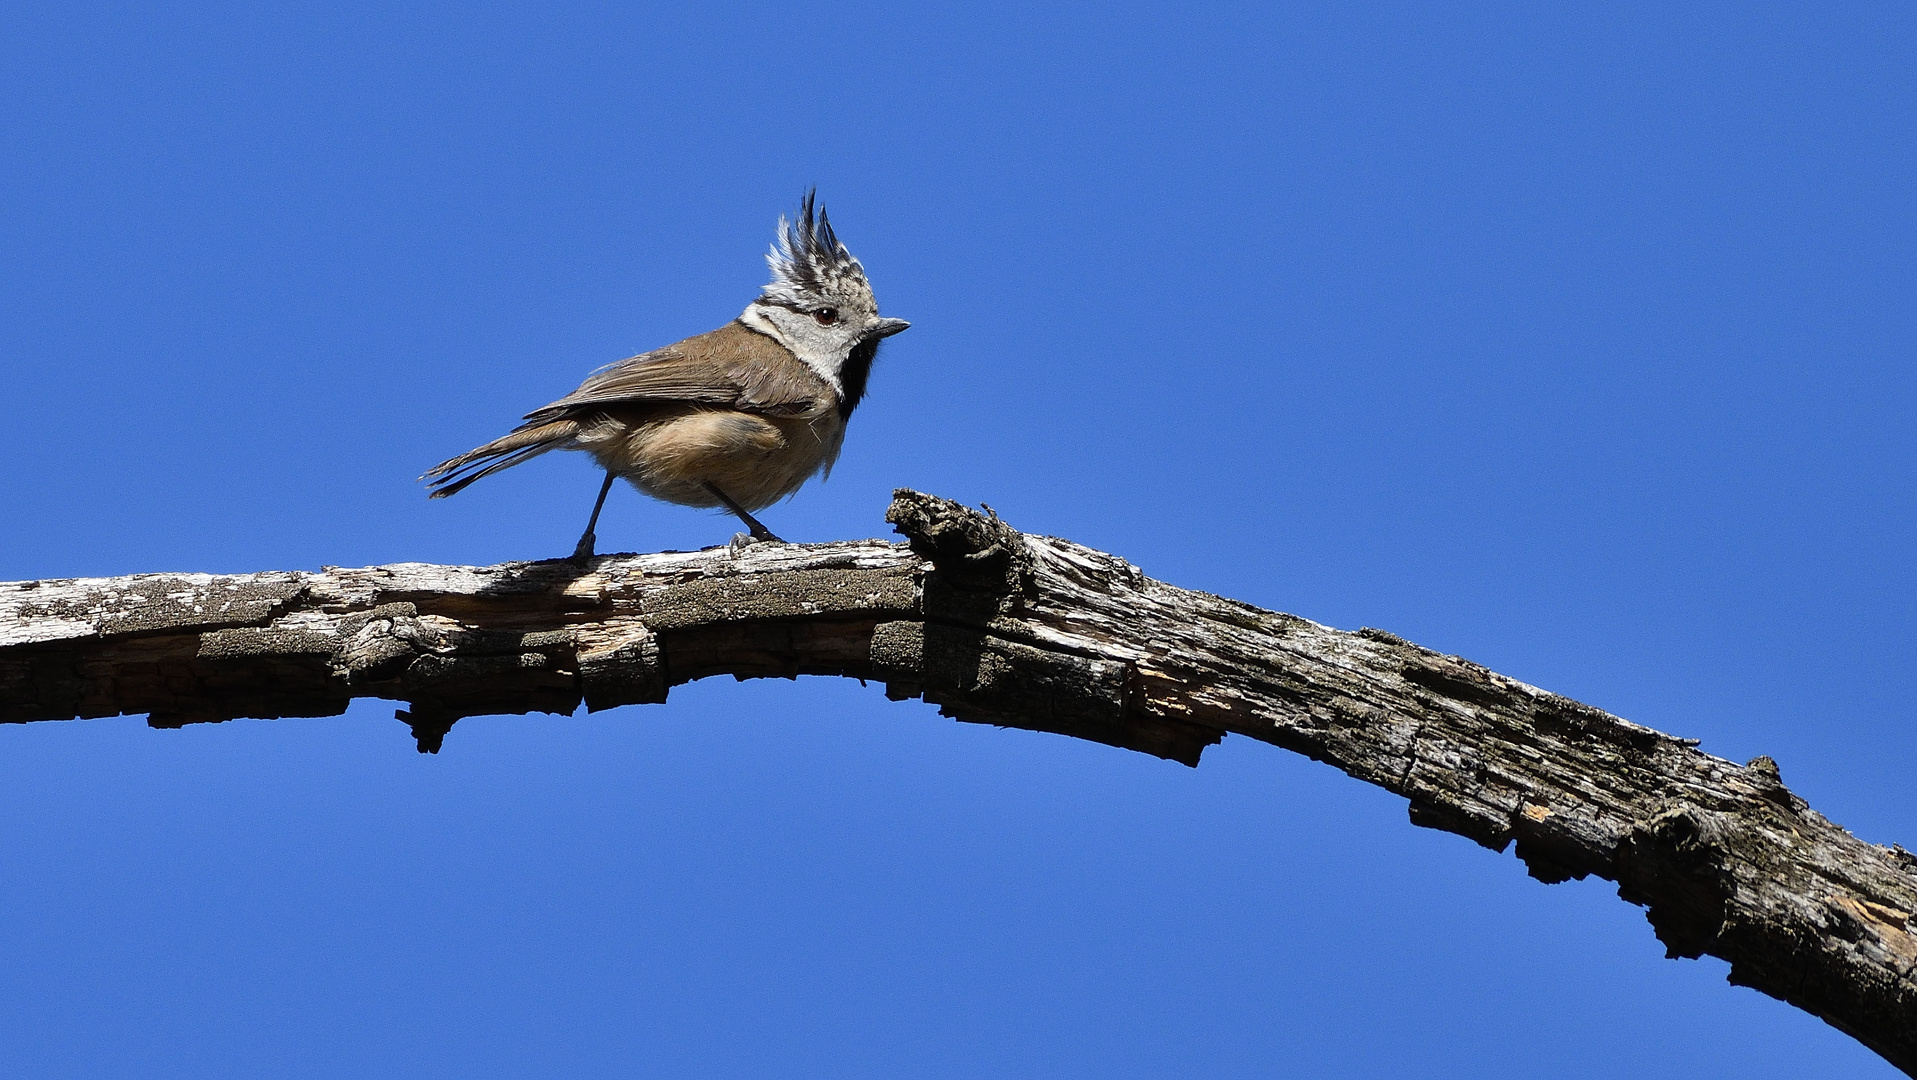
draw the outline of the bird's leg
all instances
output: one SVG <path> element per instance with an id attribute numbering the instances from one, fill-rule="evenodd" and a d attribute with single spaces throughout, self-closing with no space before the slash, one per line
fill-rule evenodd
<path id="1" fill-rule="evenodd" d="M 785 542 L 772 533 L 761 523 L 712 483 L 704 481 L 703 486 L 748 527 L 753 540 L 783 543 Z"/>
<path id="2" fill-rule="evenodd" d="M 609 469 L 603 484 L 599 492 L 587 526 L 572 555 L 572 560 L 582 562 L 593 557 L 596 537 L 594 532 L 597 521 L 615 477 Z"/>

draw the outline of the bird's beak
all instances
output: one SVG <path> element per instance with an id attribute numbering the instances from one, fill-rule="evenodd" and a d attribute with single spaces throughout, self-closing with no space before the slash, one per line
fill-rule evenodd
<path id="1" fill-rule="evenodd" d="M 866 333 L 869 338 L 884 338 L 909 329 L 910 323 L 904 320 L 893 318 L 882 318 Z"/>

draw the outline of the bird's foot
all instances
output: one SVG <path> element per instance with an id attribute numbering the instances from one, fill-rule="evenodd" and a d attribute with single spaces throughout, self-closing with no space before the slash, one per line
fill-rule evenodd
<path id="1" fill-rule="evenodd" d="M 584 564 L 594 557 L 596 536 L 590 530 L 581 537 L 568 561 Z"/>
<path id="2" fill-rule="evenodd" d="M 727 545 L 731 555 L 735 558 L 750 546 L 756 543 L 787 543 L 761 526 L 749 533 L 736 533 Z"/>

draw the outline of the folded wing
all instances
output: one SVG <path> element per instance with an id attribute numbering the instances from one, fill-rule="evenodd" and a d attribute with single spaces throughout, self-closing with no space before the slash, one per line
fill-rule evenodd
<path id="1" fill-rule="evenodd" d="M 837 405 L 834 389 L 773 339 L 736 323 L 656 351 L 619 361 L 593 373 L 572 393 L 526 415 L 525 422 L 505 436 L 433 467 L 421 477 L 430 484 L 432 498 L 448 497 L 484 477 L 552 450 L 575 448 L 578 434 L 607 410 L 653 407 L 728 410 L 782 417 L 820 415 Z"/>

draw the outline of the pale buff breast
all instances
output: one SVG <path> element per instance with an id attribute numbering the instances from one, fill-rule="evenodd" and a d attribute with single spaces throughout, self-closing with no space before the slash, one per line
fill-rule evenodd
<path id="1" fill-rule="evenodd" d="M 610 410 L 577 437 L 576 444 L 592 453 L 601 465 L 650 495 L 676 504 L 712 508 L 721 504 L 703 485 L 710 482 L 747 510 L 757 510 L 795 492 L 807 479 L 837 458 L 845 430 L 836 408 L 813 417 L 771 417 L 728 409 L 687 406 L 641 413 Z"/>

